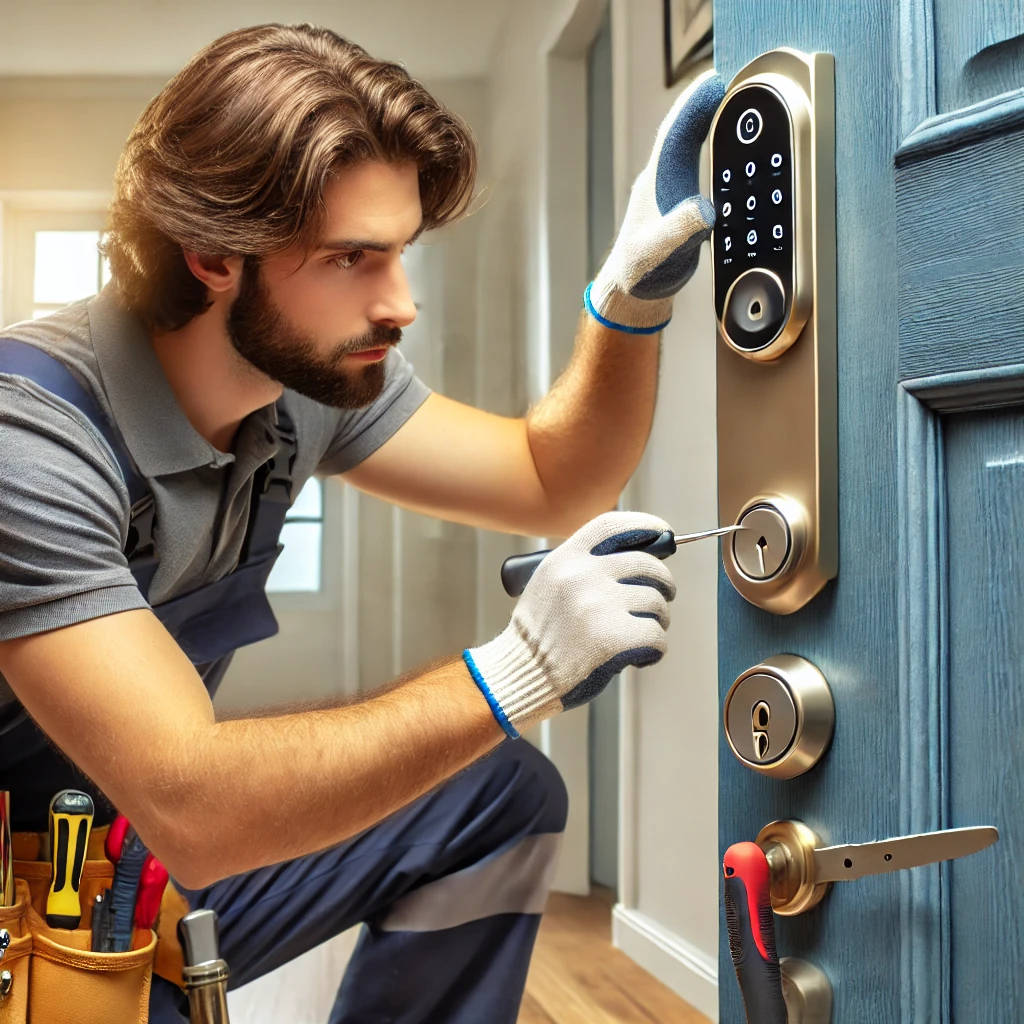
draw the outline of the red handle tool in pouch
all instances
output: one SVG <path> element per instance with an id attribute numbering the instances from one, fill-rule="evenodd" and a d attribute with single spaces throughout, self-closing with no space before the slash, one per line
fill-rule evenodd
<path id="1" fill-rule="evenodd" d="M 164 891 L 169 879 L 168 871 L 151 852 L 145 861 L 139 881 L 135 912 L 135 927 L 152 930 L 156 924 Z"/>
<path id="2" fill-rule="evenodd" d="M 154 927 L 164 890 L 168 881 L 168 873 L 162 864 L 152 853 L 145 851 L 143 859 L 141 855 L 144 848 L 133 832 L 129 838 L 130 822 L 122 815 L 118 815 L 111 826 L 106 839 L 105 849 L 107 856 L 118 868 L 122 868 L 122 856 L 125 852 L 126 840 L 132 839 L 128 844 L 130 854 L 134 856 L 136 863 L 131 869 L 125 864 L 126 872 L 115 874 L 115 891 L 122 882 L 129 888 L 133 885 L 134 925 L 139 928 L 150 929 Z M 127 928 L 126 920 L 122 925 L 122 929 Z"/>
<path id="3" fill-rule="evenodd" d="M 728 847 L 723 860 L 724 884 L 724 901 L 731 954 L 746 1009 L 747 1024 L 787 1024 L 787 1012 L 782 993 L 780 968 L 775 944 L 774 917 L 770 900 L 770 876 L 768 863 L 764 853 L 754 842 L 742 842 Z"/>

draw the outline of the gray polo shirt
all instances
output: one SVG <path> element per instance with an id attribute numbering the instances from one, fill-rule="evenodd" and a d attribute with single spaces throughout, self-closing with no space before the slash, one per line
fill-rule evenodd
<path id="1" fill-rule="evenodd" d="M 150 588 L 150 600 L 156 605 L 221 578 L 236 568 L 246 530 L 253 475 L 274 451 L 274 405 L 250 413 L 240 426 L 233 454 L 218 451 L 195 430 L 178 404 L 140 322 L 121 308 L 108 290 L 44 319 L 14 325 L 0 334 L 30 343 L 63 360 L 88 383 L 108 417 L 118 425 L 126 446 L 151 489 L 157 510 L 159 566 Z M 0 372 L 0 640 L 36 633 L 124 610 L 147 607 L 122 552 L 128 526 L 129 498 L 117 463 L 103 437 L 81 412 L 24 378 Z M 377 400 L 365 408 L 339 411 L 287 390 L 283 399 L 297 429 L 294 495 L 311 475 L 343 472 L 359 463 L 391 437 L 430 394 L 400 353 L 393 349 L 386 358 L 386 388 Z M 0 734 L 11 724 L 14 697 L 0 675 Z"/>

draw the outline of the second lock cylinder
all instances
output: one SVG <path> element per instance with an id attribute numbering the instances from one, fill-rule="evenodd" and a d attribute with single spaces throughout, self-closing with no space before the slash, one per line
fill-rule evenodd
<path id="1" fill-rule="evenodd" d="M 785 654 L 771 657 L 744 672 L 735 680 L 726 698 L 723 715 L 726 737 L 733 753 L 744 765 L 759 773 L 782 779 L 792 778 L 807 771 L 817 763 L 826 751 L 833 733 L 835 713 L 831 691 L 822 673 L 810 661 L 795 655 Z"/>

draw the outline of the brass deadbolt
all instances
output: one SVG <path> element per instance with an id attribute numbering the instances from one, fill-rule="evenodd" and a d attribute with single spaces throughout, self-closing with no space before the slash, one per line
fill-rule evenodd
<path id="1" fill-rule="evenodd" d="M 734 682 L 726 697 L 723 714 L 725 734 L 731 750 L 741 763 L 754 771 L 780 779 L 790 779 L 806 772 L 818 763 L 830 744 L 834 727 L 835 709 L 829 686 L 822 672 L 808 660 L 792 654 L 783 654 L 770 657 L 742 673 Z"/>

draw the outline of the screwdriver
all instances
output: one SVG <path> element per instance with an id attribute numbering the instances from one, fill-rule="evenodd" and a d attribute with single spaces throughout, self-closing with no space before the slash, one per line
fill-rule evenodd
<path id="1" fill-rule="evenodd" d="M 79 890 L 94 813 L 93 801 L 87 793 L 67 788 L 54 795 L 49 807 L 49 839 L 52 868 L 52 880 L 46 903 L 46 921 L 52 928 L 76 929 L 81 919 Z"/>
<path id="2" fill-rule="evenodd" d="M 501 580 L 506 593 L 514 597 L 520 596 L 541 561 L 550 553 L 551 548 L 526 554 L 511 556 L 504 561 L 501 568 Z M 678 546 L 700 540 L 729 534 L 748 528 L 737 524 L 689 534 L 676 535 L 669 531 L 663 532 L 653 541 L 645 545 L 640 545 L 639 549 L 654 555 L 660 559 L 664 559 L 675 553 Z"/>

